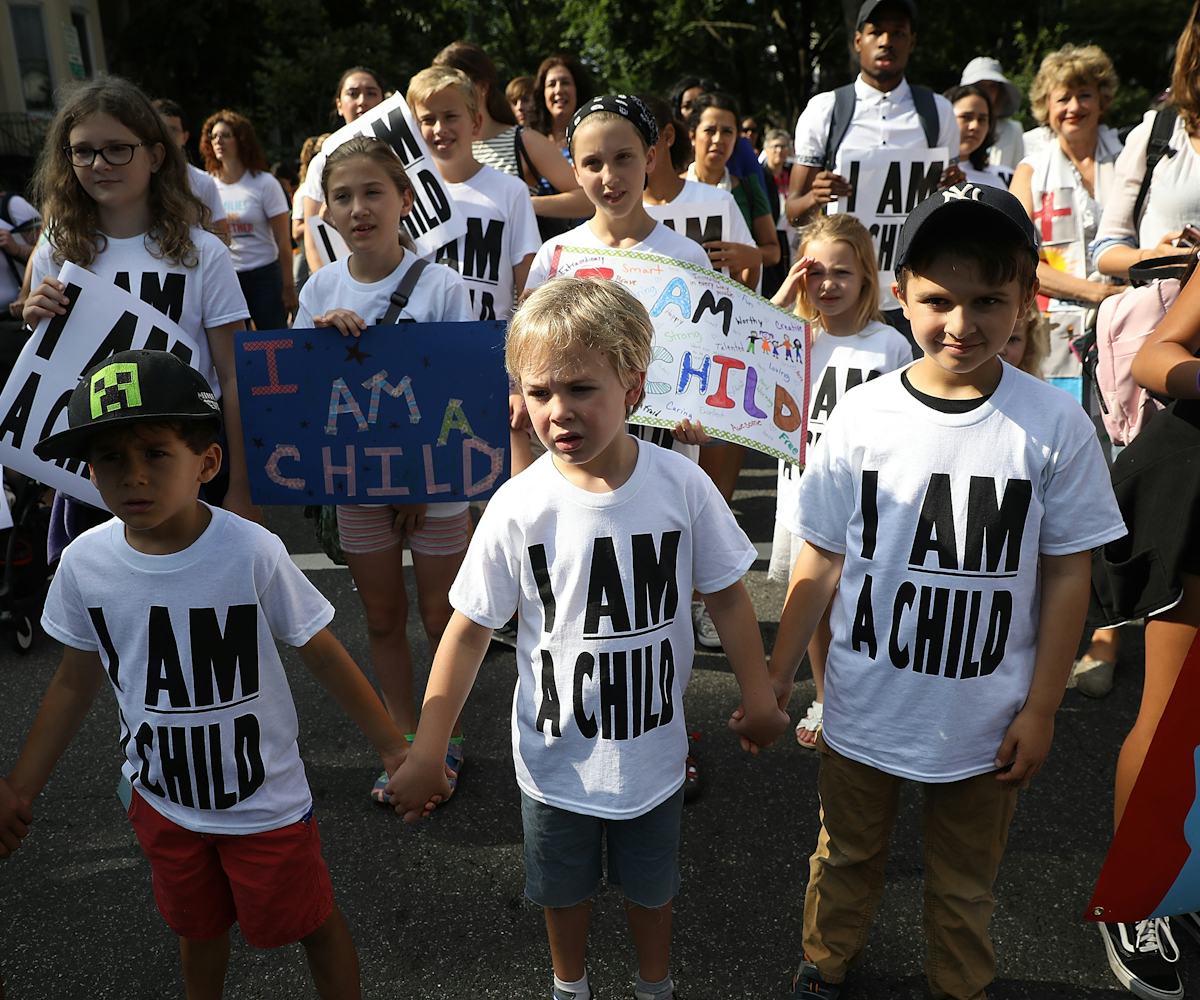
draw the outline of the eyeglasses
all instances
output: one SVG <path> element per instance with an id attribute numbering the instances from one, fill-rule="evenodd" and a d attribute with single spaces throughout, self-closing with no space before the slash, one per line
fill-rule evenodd
<path id="1" fill-rule="evenodd" d="M 97 149 L 87 145 L 63 146 L 63 148 L 72 164 L 77 167 L 89 167 L 93 165 L 97 155 L 101 156 L 106 163 L 113 166 L 121 166 L 130 163 L 137 148 L 151 145 L 145 142 L 136 143 L 114 143 Z"/>
<path id="2" fill-rule="evenodd" d="M 211 142 L 226 142 L 234 140 L 236 136 L 231 132 L 226 132 L 224 133 L 212 132 L 209 137 Z"/>

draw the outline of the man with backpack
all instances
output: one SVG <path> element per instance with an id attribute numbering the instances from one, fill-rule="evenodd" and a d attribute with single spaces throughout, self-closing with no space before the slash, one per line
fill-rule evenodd
<path id="1" fill-rule="evenodd" d="M 838 149 L 855 150 L 945 148 L 953 160 L 942 178 L 942 187 L 965 180 L 954 160 L 959 146 L 959 128 L 950 102 L 927 88 L 909 84 L 904 74 L 916 40 L 917 9 L 913 0 L 865 0 L 858 12 L 853 46 L 859 57 L 860 73 L 852 84 L 813 96 L 796 124 L 795 159 L 786 205 L 787 217 L 796 227 L 834 201 L 852 194 L 849 182 L 834 171 Z M 891 290 L 881 290 L 881 304 L 888 323 L 907 333 L 908 325 Z"/>

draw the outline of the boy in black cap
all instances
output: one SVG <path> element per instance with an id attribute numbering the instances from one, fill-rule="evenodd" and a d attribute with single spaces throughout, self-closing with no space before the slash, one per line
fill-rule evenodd
<path id="1" fill-rule="evenodd" d="M 166 352 L 129 350 L 101 362 L 84 376 L 68 403 L 69 429 L 44 439 L 34 450 L 44 459 L 85 458 L 103 501 L 117 517 L 79 536 L 64 552 L 47 599 L 41 625 L 66 648 L 18 760 L 0 787 L 0 859 L 16 850 L 32 822 L 31 805 L 83 721 L 106 675 L 120 706 L 125 777 L 133 785 L 128 815 L 152 870 L 156 903 L 179 939 L 186 994 L 195 999 L 221 996 L 229 951 L 228 929 L 236 921 L 250 944 L 265 948 L 301 941 L 321 997 L 358 997 L 358 967 L 353 942 L 333 898 L 298 749 L 296 712 L 274 640 L 298 647 L 302 660 L 368 738 L 392 773 L 403 758 L 405 742 L 359 669 L 327 628 L 334 609 L 293 564 L 280 540 L 260 526 L 198 500 L 198 491 L 220 468 L 219 409 L 203 376 Z"/>
<path id="2" fill-rule="evenodd" d="M 998 355 L 1036 292 L 1037 236 L 1016 198 L 999 189 L 962 184 L 938 193 L 913 209 L 899 236 L 896 290 L 924 356 L 909 367 L 857 387 L 839 404 L 806 467 L 795 510 L 779 513 L 806 543 L 793 570 L 771 666 L 780 705 L 786 705 L 804 649 L 831 596 L 834 638 L 827 665 L 820 781 L 822 828 L 812 860 L 805 906 L 802 962 L 792 988 L 801 995 L 836 998 L 849 967 L 862 949 L 882 890 L 886 852 L 902 780 L 921 783 L 924 800 L 926 974 L 935 998 L 982 999 L 996 969 L 988 926 L 994 903 L 992 890 L 1019 788 L 1027 786 L 1050 751 L 1054 715 L 1064 690 L 1089 599 L 1090 550 L 1125 533 L 1091 423 L 1069 395 L 1003 363 Z"/>

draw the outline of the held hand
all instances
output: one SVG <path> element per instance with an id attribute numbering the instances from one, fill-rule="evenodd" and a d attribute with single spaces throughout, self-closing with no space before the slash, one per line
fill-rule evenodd
<path id="1" fill-rule="evenodd" d="M 958 164 L 952 164 L 946 168 L 941 177 L 939 183 L 939 188 L 945 188 L 966 182 L 966 176 L 964 172 Z"/>
<path id="2" fill-rule="evenodd" d="M 727 269 L 738 272 L 761 266 L 763 257 L 757 246 L 721 241 L 711 241 L 702 245 L 708 253 L 711 265 L 717 269 Z"/>
<path id="3" fill-rule="evenodd" d="M 737 707 L 732 714 L 728 722 L 729 728 L 738 734 L 741 747 L 744 751 L 755 754 L 772 743 L 789 728 L 790 722 L 788 714 L 776 705 L 766 701 L 761 706 L 757 705 L 748 708 L 744 704 Z"/>
<path id="4" fill-rule="evenodd" d="M 413 824 L 430 815 L 439 804 L 451 795 L 443 760 L 423 760 L 410 752 L 405 761 L 392 776 L 386 788 L 386 793 L 396 812 L 407 823 Z"/>
<path id="5" fill-rule="evenodd" d="M 29 327 L 34 328 L 44 319 L 65 314 L 69 300 L 65 294 L 65 285 L 56 278 L 46 277 L 24 302 L 23 319 Z"/>
<path id="6" fill-rule="evenodd" d="M 821 206 L 852 194 L 852 187 L 844 177 L 829 171 L 821 171 L 814 178 L 811 190 L 811 194 L 816 205 Z"/>
<path id="7" fill-rule="evenodd" d="M 0 778 L 0 859 L 5 859 L 18 849 L 23 839 L 28 835 L 33 819 L 30 803 L 15 792 L 5 779 Z"/>
<path id="8" fill-rule="evenodd" d="M 323 314 L 313 317 L 314 327 L 335 327 L 342 336 L 350 336 L 359 337 L 367 325 L 361 317 L 350 309 L 333 309 Z"/>
<path id="9" fill-rule="evenodd" d="M 997 780 L 1026 789 L 1047 758 L 1053 738 L 1054 724 L 1054 714 L 1035 713 L 1026 708 L 1019 712 L 1010 725 L 995 758 L 995 767 L 1005 769 L 996 774 Z"/>
<path id="10" fill-rule="evenodd" d="M 0 229 L 0 250 L 10 254 L 17 254 L 18 243 L 10 230 L 6 229 Z"/>
<path id="11" fill-rule="evenodd" d="M 424 526 L 428 504 L 407 504 L 399 507 L 394 521 L 393 530 L 402 537 L 407 537 Z"/>
<path id="12" fill-rule="evenodd" d="M 694 422 L 686 418 L 677 422 L 672 431 L 675 440 L 685 444 L 701 446 L 711 443 L 713 439 L 708 435 L 703 426 L 698 420 Z"/>
<path id="13" fill-rule="evenodd" d="M 401 736 L 400 742 L 381 751 L 380 755 L 383 766 L 389 777 L 395 775 L 406 759 L 411 748 L 411 744 Z"/>
<path id="14" fill-rule="evenodd" d="M 772 676 L 772 686 L 776 701 L 777 706 L 786 713 L 794 690 L 794 679 L 781 677 Z"/>
<path id="15" fill-rule="evenodd" d="M 298 296 L 294 284 L 283 287 L 282 296 L 282 303 L 285 314 L 290 317 L 294 316 L 298 308 Z"/>

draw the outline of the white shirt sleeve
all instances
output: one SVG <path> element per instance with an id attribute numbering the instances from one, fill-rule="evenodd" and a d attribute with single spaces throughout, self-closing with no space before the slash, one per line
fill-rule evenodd
<path id="1" fill-rule="evenodd" d="M 825 150 L 832 118 L 834 103 L 834 92 L 828 91 L 816 95 L 811 99 L 797 121 L 795 140 L 795 158 L 798 166 L 823 167 Z"/>
<path id="2" fill-rule="evenodd" d="M 1111 478 L 1091 422 L 1082 411 L 1071 410 L 1067 417 L 1071 422 L 1064 449 L 1065 454 L 1056 461 L 1043 498 L 1044 513 L 1041 524 L 1039 550 L 1041 554 L 1053 556 L 1067 555 L 1085 551 L 1124 536 L 1126 529 L 1111 486 Z"/>
<path id="3" fill-rule="evenodd" d="M 1155 112 L 1148 112 L 1143 121 L 1129 133 L 1124 147 L 1116 160 L 1113 180 L 1109 187 L 1100 221 L 1092 247 L 1094 265 L 1098 265 L 1102 257 L 1115 246 L 1139 247 L 1139 235 L 1133 213 L 1146 167 L 1146 156 Z"/>
<path id="4" fill-rule="evenodd" d="M 268 220 L 288 213 L 289 209 L 286 195 L 278 179 L 268 172 L 261 173 L 261 195 L 264 214 Z"/>
<path id="5" fill-rule="evenodd" d="M 458 273 L 443 265 L 433 265 L 445 271 L 447 276 L 447 285 L 441 322 L 472 322 L 475 318 L 466 284 Z"/>
<path id="6" fill-rule="evenodd" d="M 209 239 L 202 239 L 204 243 L 201 254 L 202 286 L 201 318 L 205 331 L 236 321 L 248 319 L 250 315 L 237 276 L 229 250 L 218 238 L 209 234 L 203 234 Z M 198 230 L 193 230 L 194 239 Z"/>
<path id="7" fill-rule="evenodd" d="M 537 252 L 530 268 L 524 291 L 529 292 L 539 287 L 548 280 L 552 256 L 557 243 L 554 239 L 544 242 Z"/>
<path id="8" fill-rule="evenodd" d="M 510 229 L 512 234 L 511 253 L 512 264 L 516 266 L 531 254 L 536 255 L 542 243 L 532 202 L 526 190 L 514 190 L 509 209 Z"/>
<path id="9" fill-rule="evenodd" d="M 41 618 L 41 626 L 48 635 L 70 648 L 92 652 L 99 650 L 99 642 L 93 625 L 82 603 L 73 572 L 74 568 L 69 549 L 64 552 L 59 568 L 54 575 L 45 601 Z"/>
<path id="10" fill-rule="evenodd" d="M 520 572 L 523 549 L 512 519 L 504 514 L 504 503 L 496 504 L 494 497 L 477 525 L 449 595 L 451 605 L 470 620 L 484 627 L 496 629 L 507 623 L 516 611 L 520 593 Z"/>
<path id="11" fill-rule="evenodd" d="M 333 606 L 303 574 L 288 555 L 280 539 L 271 536 L 278 551 L 274 572 L 259 597 L 260 606 L 273 635 L 276 639 L 294 647 L 301 647 L 331 622 L 334 616 Z"/>
<path id="12" fill-rule="evenodd" d="M 847 424 L 847 408 L 844 401 L 830 416 L 823 435 L 806 455 L 806 463 L 792 511 L 778 511 L 778 517 L 792 533 L 824 549 L 844 554 L 846 550 L 846 532 L 855 512 L 855 486 L 848 459 L 851 452 Z"/>
<path id="13" fill-rule="evenodd" d="M 302 197 L 306 197 L 320 204 L 324 203 L 324 195 L 321 185 L 321 177 L 327 157 L 323 150 L 316 153 L 310 161 L 307 172 L 299 190 Z"/>

